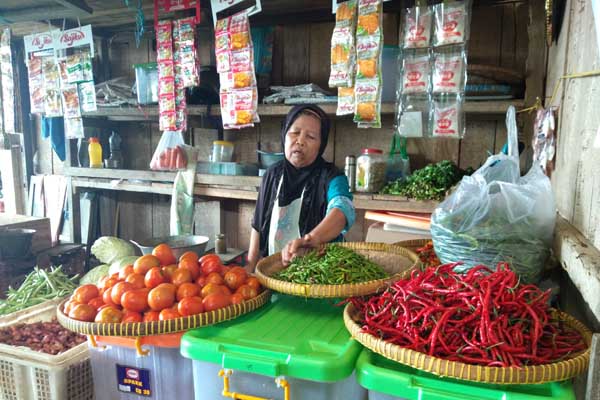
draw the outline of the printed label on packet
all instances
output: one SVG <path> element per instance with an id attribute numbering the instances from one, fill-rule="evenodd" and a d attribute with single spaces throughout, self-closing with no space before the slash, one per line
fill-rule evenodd
<path id="1" fill-rule="evenodd" d="M 452 105 L 447 107 L 443 107 L 436 102 L 434 112 L 434 119 L 433 136 L 457 137 L 459 136 L 458 119 L 458 105 Z"/>
<path id="2" fill-rule="evenodd" d="M 464 3 L 455 5 L 450 5 L 442 4 L 437 6 L 437 10 L 438 14 L 436 18 L 436 45 L 440 46 L 442 45 L 463 43 L 465 40 L 466 8 Z"/>
<path id="3" fill-rule="evenodd" d="M 425 93 L 428 89 L 428 81 L 430 70 L 429 58 L 425 55 L 424 57 L 406 58 L 403 64 L 403 78 L 402 82 L 403 94 Z"/>
<path id="4" fill-rule="evenodd" d="M 354 88 L 353 87 L 349 88 L 338 88 L 338 102 L 337 106 L 336 115 L 349 115 L 354 113 L 355 104 L 354 93 Z"/>
<path id="5" fill-rule="evenodd" d="M 252 51 L 249 49 L 245 49 L 243 50 L 231 52 L 231 69 L 234 73 L 238 72 L 251 71 L 253 64 Z"/>
<path id="6" fill-rule="evenodd" d="M 432 11 L 426 7 L 417 7 L 407 10 L 405 18 L 405 25 L 404 48 L 425 48 L 429 46 L 431 33 L 432 15 Z"/>
<path id="7" fill-rule="evenodd" d="M 221 51 L 223 52 L 216 53 L 217 71 L 219 73 L 227 72 L 231 70 L 231 62 L 230 53 L 227 51 Z"/>
<path id="8" fill-rule="evenodd" d="M 433 81 L 433 91 L 436 93 L 441 93 L 445 92 L 456 93 L 461 90 L 460 85 L 463 72 L 463 59 L 459 56 L 454 57 L 438 57 L 435 62 L 434 66 Z"/>

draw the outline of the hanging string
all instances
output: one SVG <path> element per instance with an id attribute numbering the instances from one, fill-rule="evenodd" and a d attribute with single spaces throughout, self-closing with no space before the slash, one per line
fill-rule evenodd
<path id="1" fill-rule="evenodd" d="M 536 96 L 536 100 L 533 106 L 522 109 L 517 111 L 517 114 L 526 112 L 530 113 L 534 111 L 542 108 L 542 102 L 540 98 Z"/>
<path id="2" fill-rule="evenodd" d="M 79 17 L 77 17 L 78 27 L 81 28 L 80 20 Z"/>

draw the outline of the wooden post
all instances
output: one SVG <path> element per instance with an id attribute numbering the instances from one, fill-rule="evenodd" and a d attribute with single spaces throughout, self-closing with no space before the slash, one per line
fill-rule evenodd
<path id="1" fill-rule="evenodd" d="M 595 333 L 592 338 L 590 360 L 588 371 L 586 392 L 585 396 L 585 400 L 596 400 L 600 399 L 600 333 Z"/>
<path id="2" fill-rule="evenodd" d="M 4 196 L 5 210 L 6 214 L 25 214 L 25 206 L 26 202 L 25 189 L 25 185 L 23 181 L 23 171 L 20 141 L 18 134 L 8 134 L 10 145 L 10 149 L 0 149 L 0 172 L 2 179 L 2 191 Z"/>

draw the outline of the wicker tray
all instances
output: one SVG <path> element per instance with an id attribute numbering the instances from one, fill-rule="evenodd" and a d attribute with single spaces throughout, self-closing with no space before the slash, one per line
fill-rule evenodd
<path id="1" fill-rule="evenodd" d="M 101 323 L 85 322 L 72 319 L 65 315 L 63 311 L 65 300 L 57 307 L 57 318 L 60 324 L 69 330 L 88 335 L 111 336 L 127 336 L 136 337 L 174 333 L 230 320 L 252 311 L 264 305 L 269 301 L 271 294 L 270 290 L 265 290 L 256 297 L 240 304 L 233 305 L 220 309 L 195 315 L 162 321 L 150 322 L 128 323 Z"/>
<path id="2" fill-rule="evenodd" d="M 344 322 L 352 337 L 369 349 L 389 359 L 429 373 L 444 377 L 448 377 L 476 382 L 495 384 L 533 384 L 567 380 L 586 371 L 590 356 L 591 332 L 581 323 L 566 313 L 555 311 L 555 316 L 577 330 L 582 336 L 588 348 L 572 358 L 562 361 L 549 364 L 516 368 L 487 367 L 446 360 L 428 355 L 387 342 L 363 331 L 358 322 L 358 312 L 352 304 L 348 304 L 344 311 Z"/>
<path id="3" fill-rule="evenodd" d="M 416 253 L 416 250 L 424 246 L 429 242 L 431 242 L 431 239 L 415 239 L 411 240 L 407 240 L 394 243 L 393 244 L 394 246 L 398 246 L 403 247 L 412 251 Z"/>
<path id="4" fill-rule="evenodd" d="M 390 283 L 403 278 L 418 262 L 418 257 L 414 252 L 405 248 L 393 245 L 378 243 L 348 242 L 336 244 L 353 250 L 380 265 L 391 275 L 387 278 L 354 284 L 331 285 L 319 284 L 311 285 L 288 282 L 272 278 L 273 274 L 285 268 L 281 262 L 281 255 L 278 253 L 261 260 L 257 266 L 256 276 L 263 286 L 286 294 L 312 298 L 335 298 L 367 295 L 375 293 Z"/>

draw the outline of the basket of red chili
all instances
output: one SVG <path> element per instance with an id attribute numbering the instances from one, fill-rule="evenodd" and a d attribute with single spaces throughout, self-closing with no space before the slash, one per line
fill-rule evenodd
<path id="1" fill-rule="evenodd" d="M 569 315 L 548 307 L 549 291 L 543 291 L 535 286 L 521 284 L 516 274 L 504 263 L 498 264 L 495 271 L 480 265 L 461 275 L 453 270 L 456 263 L 413 271 L 410 278 L 396 281 L 383 293 L 367 298 L 351 298 L 344 312 L 345 323 L 354 338 L 368 348 L 392 360 L 437 375 L 478 382 L 501 384 L 530 384 L 565 380 L 584 372 L 589 362 L 591 333 L 584 325 Z"/>

